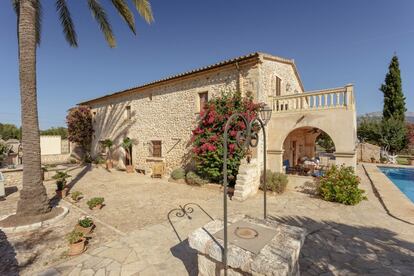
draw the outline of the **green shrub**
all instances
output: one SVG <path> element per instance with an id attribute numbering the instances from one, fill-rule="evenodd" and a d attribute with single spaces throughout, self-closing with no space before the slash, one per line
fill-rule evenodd
<path id="1" fill-rule="evenodd" d="M 327 201 L 336 202 L 348 205 L 354 205 L 367 198 L 364 195 L 364 190 L 358 188 L 360 181 L 359 177 L 355 175 L 353 167 L 348 167 L 342 166 L 338 168 L 337 166 L 333 166 L 328 170 L 324 176 L 320 178 L 318 190 L 322 198 Z"/>
<path id="2" fill-rule="evenodd" d="M 275 172 L 273 172 L 267 169 L 266 174 L 266 189 L 280 194 L 284 192 L 288 183 L 288 179 L 286 174 Z M 263 191 L 264 187 L 264 176 L 262 172 L 261 179 L 260 187 Z"/>
<path id="3" fill-rule="evenodd" d="M 67 238 L 69 243 L 72 244 L 74 244 L 80 241 L 83 237 L 83 233 L 75 230 L 72 231 L 72 232 L 68 234 Z"/>
<path id="4" fill-rule="evenodd" d="M 89 217 L 84 217 L 80 219 L 78 223 L 81 227 L 86 228 L 87 228 L 93 225 L 93 220 Z"/>
<path id="5" fill-rule="evenodd" d="M 72 176 L 70 175 L 66 172 L 60 171 L 58 171 L 52 178 L 58 181 L 62 181 L 65 185 L 66 183 L 66 178 L 68 178 Z"/>
<path id="6" fill-rule="evenodd" d="M 181 179 L 185 179 L 186 175 L 185 170 L 182 168 L 178 168 L 174 170 L 173 170 L 171 174 L 171 178 L 175 180 Z"/>
<path id="7" fill-rule="evenodd" d="M 192 185 L 201 186 L 207 183 L 207 181 L 202 178 L 194 172 L 193 171 L 189 171 L 186 176 L 186 180 L 187 184 Z"/>
<path id="8" fill-rule="evenodd" d="M 61 191 L 65 188 L 66 184 L 66 181 L 64 180 L 59 179 L 61 180 L 56 180 L 57 191 Z"/>
<path id="9" fill-rule="evenodd" d="M 76 201 L 77 201 L 81 198 L 82 194 L 80 191 L 75 191 L 71 193 L 71 198 Z"/>
<path id="10" fill-rule="evenodd" d="M 102 205 L 104 201 L 104 198 L 102 197 L 93 197 L 95 198 L 91 198 L 87 203 L 87 204 L 89 207 L 91 209 L 99 205 Z"/>

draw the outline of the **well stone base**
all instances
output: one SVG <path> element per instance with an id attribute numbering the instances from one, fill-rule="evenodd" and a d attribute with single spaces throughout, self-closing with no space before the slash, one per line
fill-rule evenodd
<path id="1" fill-rule="evenodd" d="M 239 167 L 235 188 L 233 199 L 240 201 L 244 201 L 249 197 L 256 194 L 259 188 L 260 182 L 260 178 L 257 159 L 252 159 L 250 163 L 247 163 L 246 159 L 243 159 Z"/>
<path id="2" fill-rule="evenodd" d="M 229 218 L 230 224 L 240 221 L 246 222 L 271 229 L 276 232 L 274 237 L 256 254 L 242 248 L 233 243 L 228 243 L 228 253 L 227 255 L 228 265 L 227 275 L 299 275 L 299 266 L 298 261 L 300 251 L 305 239 L 306 231 L 301 228 L 283 224 L 270 220 L 262 220 L 251 218 L 244 216 Z M 223 255 L 223 241 L 215 236 L 216 233 L 223 229 L 223 221 L 217 220 L 209 223 L 190 234 L 189 239 L 190 247 L 198 251 L 198 263 L 199 275 L 204 276 L 213 276 L 224 275 Z"/>

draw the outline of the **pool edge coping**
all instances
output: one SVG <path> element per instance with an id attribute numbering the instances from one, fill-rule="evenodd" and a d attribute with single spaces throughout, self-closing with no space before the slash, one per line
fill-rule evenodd
<path id="1" fill-rule="evenodd" d="M 410 224 L 414 225 L 414 204 L 380 169 L 378 164 L 362 164 L 363 167 L 376 193 L 388 214 L 395 218 Z"/>

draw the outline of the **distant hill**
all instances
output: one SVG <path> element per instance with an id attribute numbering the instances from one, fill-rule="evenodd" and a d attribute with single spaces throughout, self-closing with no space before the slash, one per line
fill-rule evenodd
<path id="1" fill-rule="evenodd" d="M 382 116 L 382 112 L 373 112 L 369 113 L 358 116 L 358 120 L 359 119 L 362 117 L 379 118 L 383 117 Z M 406 116 L 406 120 L 411 123 L 414 123 L 414 112 L 407 111 L 405 114 Z"/>

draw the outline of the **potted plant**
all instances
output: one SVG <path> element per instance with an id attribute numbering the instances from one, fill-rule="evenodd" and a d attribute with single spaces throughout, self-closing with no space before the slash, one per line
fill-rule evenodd
<path id="1" fill-rule="evenodd" d="M 81 233 L 85 236 L 92 232 L 92 231 L 94 227 L 95 226 L 93 221 L 92 218 L 88 217 L 89 216 L 84 216 L 79 219 L 78 223 L 75 227 L 75 231 L 81 232 Z"/>
<path id="2" fill-rule="evenodd" d="M 134 169 L 132 163 L 132 158 L 130 150 L 132 146 L 133 142 L 130 138 L 126 137 L 123 141 L 121 145 L 123 149 L 124 148 L 126 152 L 127 161 L 128 159 L 129 163 L 130 164 L 126 165 L 126 169 L 127 173 L 133 173 L 134 171 Z"/>
<path id="3" fill-rule="evenodd" d="M 56 187 L 57 185 L 56 194 L 59 196 L 57 197 L 63 198 L 67 196 L 68 189 L 66 186 L 67 181 L 66 180 L 66 179 L 71 176 L 65 172 L 60 171 L 56 173 L 52 178 L 56 180 Z"/>
<path id="4" fill-rule="evenodd" d="M 107 153 L 106 164 L 106 168 L 109 170 L 113 168 L 113 164 L 111 154 L 111 148 L 113 145 L 113 141 L 110 139 L 105 139 L 102 143 L 105 148 L 107 148 L 108 154 Z"/>
<path id="5" fill-rule="evenodd" d="M 74 230 L 67 236 L 67 237 L 69 244 L 69 251 L 68 255 L 72 256 L 81 254 L 82 253 L 86 250 L 85 244 L 86 240 L 82 232 L 81 232 Z"/>
<path id="6" fill-rule="evenodd" d="M 91 198 L 87 203 L 87 204 L 91 210 L 97 210 L 102 208 L 103 207 L 104 199 L 103 197 L 93 197 L 95 198 Z"/>
<path id="7" fill-rule="evenodd" d="M 71 198 L 74 202 L 78 202 L 82 197 L 82 193 L 79 191 L 75 191 L 71 193 Z"/>

